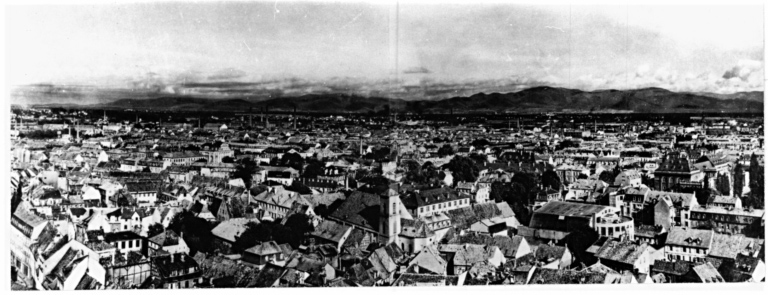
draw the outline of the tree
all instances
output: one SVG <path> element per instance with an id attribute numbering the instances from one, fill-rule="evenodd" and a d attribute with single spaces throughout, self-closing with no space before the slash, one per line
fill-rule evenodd
<path id="1" fill-rule="evenodd" d="M 438 156 L 442 157 L 449 156 L 454 154 L 454 151 L 451 145 L 446 143 L 447 144 L 445 144 L 439 148 L 437 152 Z"/>
<path id="2" fill-rule="evenodd" d="M 718 174 L 715 179 L 715 189 L 723 195 L 730 195 L 731 192 L 729 176 L 726 174 Z"/>
<path id="3" fill-rule="evenodd" d="M 227 156 L 225 158 L 224 156 L 221 160 L 222 163 L 234 163 L 234 158 Z"/>
<path id="4" fill-rule="evenodd" d="M 311 232 L 313 228 L 308 217 L 302 214 L 294 214 L 289 216 L 284 225 L 280 223 L 268 221 L 263 221 L 260 223 L 248 223 L 245 231 L 237 237 L 231 249 L 237 253 L 241 252 L 260 243 L 270 241 L 274 241 L 279 244 L 287 243 L 294 248 L 298 248 L 307 233 Z"/>
<path id="5" fill-rule="evenodd" d="M 507 202 L 514 213 L 517 219 L 523 224 L 527 225 L 530 220 L 530 212 L 528 208 L 530 202 L 530 198 L 528 190 L 523 183 L 525 182 L 518 178 L 516 183 L 515 181 L 507 183 L 501 182 L 492 182 L 491 187 L 490 198 L 496 202 Z"/>
<path id="6" fill-rule="evenodd" d="M 215 249 L 214 242 L 214 238 L 211 231 L 215 225 L 201 218 L 195 216 L 189 211 L 185 210 L 173 216 L 168 228 L 171 229 L 178 233 L 183 234 L 190 249 L 190 255 L 193 256 L 198 251 L 207 253 L 211 253 Z"/>
<path id="7" fill-rule="evenodd" d="M 318 177 L 319 175 L 323 175 L 324 173 L 324 164 L 323 166 L 321 162 L 313 161 L 306 166 L 302 175 L 302 177 L 307 178 L 313 179 Z"/>
<path id="8" fill-rule="evenodd" d="M 575 262 L 579 263 L 583 263 L 586 265 L 594 264 L 596 259 L 590 255 L 586 255 L 586 251 L 590 246 L 596 242 L 600 235 L 593 229 L 586 224 L 577 223 L 574 224 L 572 229 L 566 237 L 565 240 L 570 251 L 574 254 Z"/>
<path id="9" fill-rule="evenodd" d="M 757 155 L 753 154 L 750 159 L 750 164 L 749 173 L 750 181 L 749 185 L 750 189 L 750 193 L 747 197 L 743 199 L 743 206 L 749 206 L 756 209 L 763 209 L 765 200 L 764 199 L 764 164 L 760 163 L 760 159 L 758 159 Z"/>
<path id="10" fill-rule="evenodd" d="M 252 176 L 256 171 L 258 165 L 249 158 L 244 158 L 235 168 L 235 172 L 233 173 L 232 178 L 242 178 L 247 188 L 251 188 Z"/>
<path id="11" fill-rule="evenodd" d="M 490 143 L 488 140 L 484 139 L 477 139 L 475 140 L 470 144 L 476 148 L 481 148 L 489 145 Z"/>
<path id="12" fill-rule="evenodd" d="M 229 205 L 231 216 L 232 214 L 231 218 L 240 218 L 245 216 L 246 209 L 247 205 L 247 199 L 244 201 L 242 198 L 238 197 L 234 197 L 229 199 Z"/>
<path id="13" fill-rule="evenodd" d="M 238 253 L 243 251 L 260 243 L 272 240 L 272 229 L 271 225 L 272 223 L 268 221 L 263 221 L 265 222 L 257 223 L 251 222 L 246 225 L 246 229 L 238 236 L 236 236 L 235 241 L 232 246 L 233 252 Z"/>
<path id="14" fill-rule="evenodd" d="M 11 204 L 11 215 L 15 212 L 22 200 L 22 188 L 24 184 L 23 180 L 19 179 L 16 189 L 12 197 Z"/>
<path id="15" fill-rule="evenodd" d="M 295 169 L 299 171 L 302 171 L 304 163 L 304 160 L 299 153 L 285 153 L 280 160 L 280 165 L 283 166 L 287 166 Z"/>
<path id="16" fill-rule="evenodd" d="M 480 166 L 484 166 L 487 161 L 487 156 L 483 154 L 478 154 L 474 153 L 469 155 L 469 156 L 474 162 L 475 160 L 476 165 Z"/>
<path id="17" fill-rule="evenodd" d="M 445 165 L 453 174 L 454 182 L 466 181 L 469 182 L 474 182 L 479 174 L 479 170 L 474 161 L 466 157 L 461 156 L 457 156 L 452 158 L 450 162 Z"/>
<path id="18" fill-rule="evenodd" d="M 556 190 L 560 190 L 560 188 L 562 184 L 560 178 L 557 174 L 556 172 L 551 169 L 549 169 L 543 173 L 541 178 L 542 180 L 542 184 L 544 187 L 548 187 L 553 189 Z"/>
<path id="19" fill-rule="evenodd" d="M 165 231 L 165 230 L 162 225 L 163 224 L 157 223 L 152 223 L 148 228 L 147 233 L 147 237 L 153 237 Z"/>
<path id="20" fill-rule="evenodd" d="M 745 177 L 744 178 L 744 173 L 743 168 L 741 164 L 737 162 L 736 166 L 734 167 L 733 174 L 733 195 L 736 197 L 742 197 L 743 190 Z"/>
<path id="21" fill-rule="evenodd" d="M 312 190 L 309 187 L 298 181 L 292 181 L 291 185 L 284 187 L 288 190 L 296 192 L 300 194 L 305 195 L 312 194 Z"/>
<path id="22" fill-rule="evenodd" d="M 375 149 L 370 153 L 365 155 L 364 158 L 366 159 L 370 159 L 379 161 L 383 161 L 388 159 L 390 154 L 391 154 L 391 149 L 388 147 L 384 147 L 376 149 Z"/>

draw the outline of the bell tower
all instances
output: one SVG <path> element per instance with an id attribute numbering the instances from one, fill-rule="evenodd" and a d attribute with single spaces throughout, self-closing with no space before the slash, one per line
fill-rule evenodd
<path id="1" fill-rule="evenodd" d="M 385 244 L 394 243 L 399 246 L 399 233 L 401 229 L 400 222 L 400 197 L 398 192 L 390 188 L 387 191 L 380 195 L 380 204 L 379 231 L 381 236 L 380 241 Z"/>

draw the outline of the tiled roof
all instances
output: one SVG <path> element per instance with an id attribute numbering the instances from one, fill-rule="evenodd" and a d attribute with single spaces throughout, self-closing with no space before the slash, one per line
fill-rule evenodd
<path id="1" fill-rule="evenodd" d="M 714 234 L 713 230 L 694 229 L 683 227 L 672 227 L 669 232 L 667 237 L 666 244 L 669 245 L 683 246 L 688 247 L 703 248 L 707 249 L 711 246 Z"/>
<path id="2" fill-rule="evenodd" d="M 311 234 L 313 236 L 337 243 L 340 242 L 346 232 L 350 230 L 351 227 L 337 222 L 332 220 L 324 220 L 319 223 Z"/>
<path id="3" fill-rule="evenodd" d="M 377 195 L 365 193 L 359 191 L 355 191 L 329 216 L 332 218 L 353 224 L 355 225 L 372 230 L 378 230 L 380 203 L 380 197 Z"/>
<path id="4" fill-rule="evenodd" d="M 628 264 L 633 264 L 640 258 L 642 254 L 646 252 L 648 246 L 645 244 L 640 244 L 630 241 L 620 241 L 615 239 L 611 239 L 604 244 L 597 252 L 595 256 L 600 259 Z"/>
<path id="5" fill-rule="evenodd" d="M 254 246 L 245 250 L 245 252 L 261 256 L 276 254 L 283 252 L 277 243 L 273 241 L 268 241 Z"/>

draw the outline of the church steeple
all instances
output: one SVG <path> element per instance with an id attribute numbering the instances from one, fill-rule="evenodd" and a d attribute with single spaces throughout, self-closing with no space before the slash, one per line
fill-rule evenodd
<path id="1" fill-rule="evenodd" d="M 381 236 L 380 241 L 385 244 L 394 243 L 399 246 L 399 234 L 401 229 L 400 220 L 400 196 L 398 192 L 390 188 L 387 191 L 380 195 L 380 221 L 379 231 Z"/>

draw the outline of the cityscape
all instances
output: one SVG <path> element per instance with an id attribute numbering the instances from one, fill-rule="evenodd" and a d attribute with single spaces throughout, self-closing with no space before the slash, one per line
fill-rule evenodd
<path id="1" fill-rule="evenodd" d="M 107 5 L 9 6 L 9 22 L 25 29 L 8 29 L 10 90 L 10 233 L 11 291 L 305 287 L 427 287 L 507 285 L 765 283 L 765 179 L 763 75 L 763 6 L 724 7 L 598 6 L 529 6 L 514 4 L 409 4 L 390 1 L 382 3 L 240 2 L 111 4 Z M 58 41 L 58 48 L 37 48 L 36 43 Z"/>

